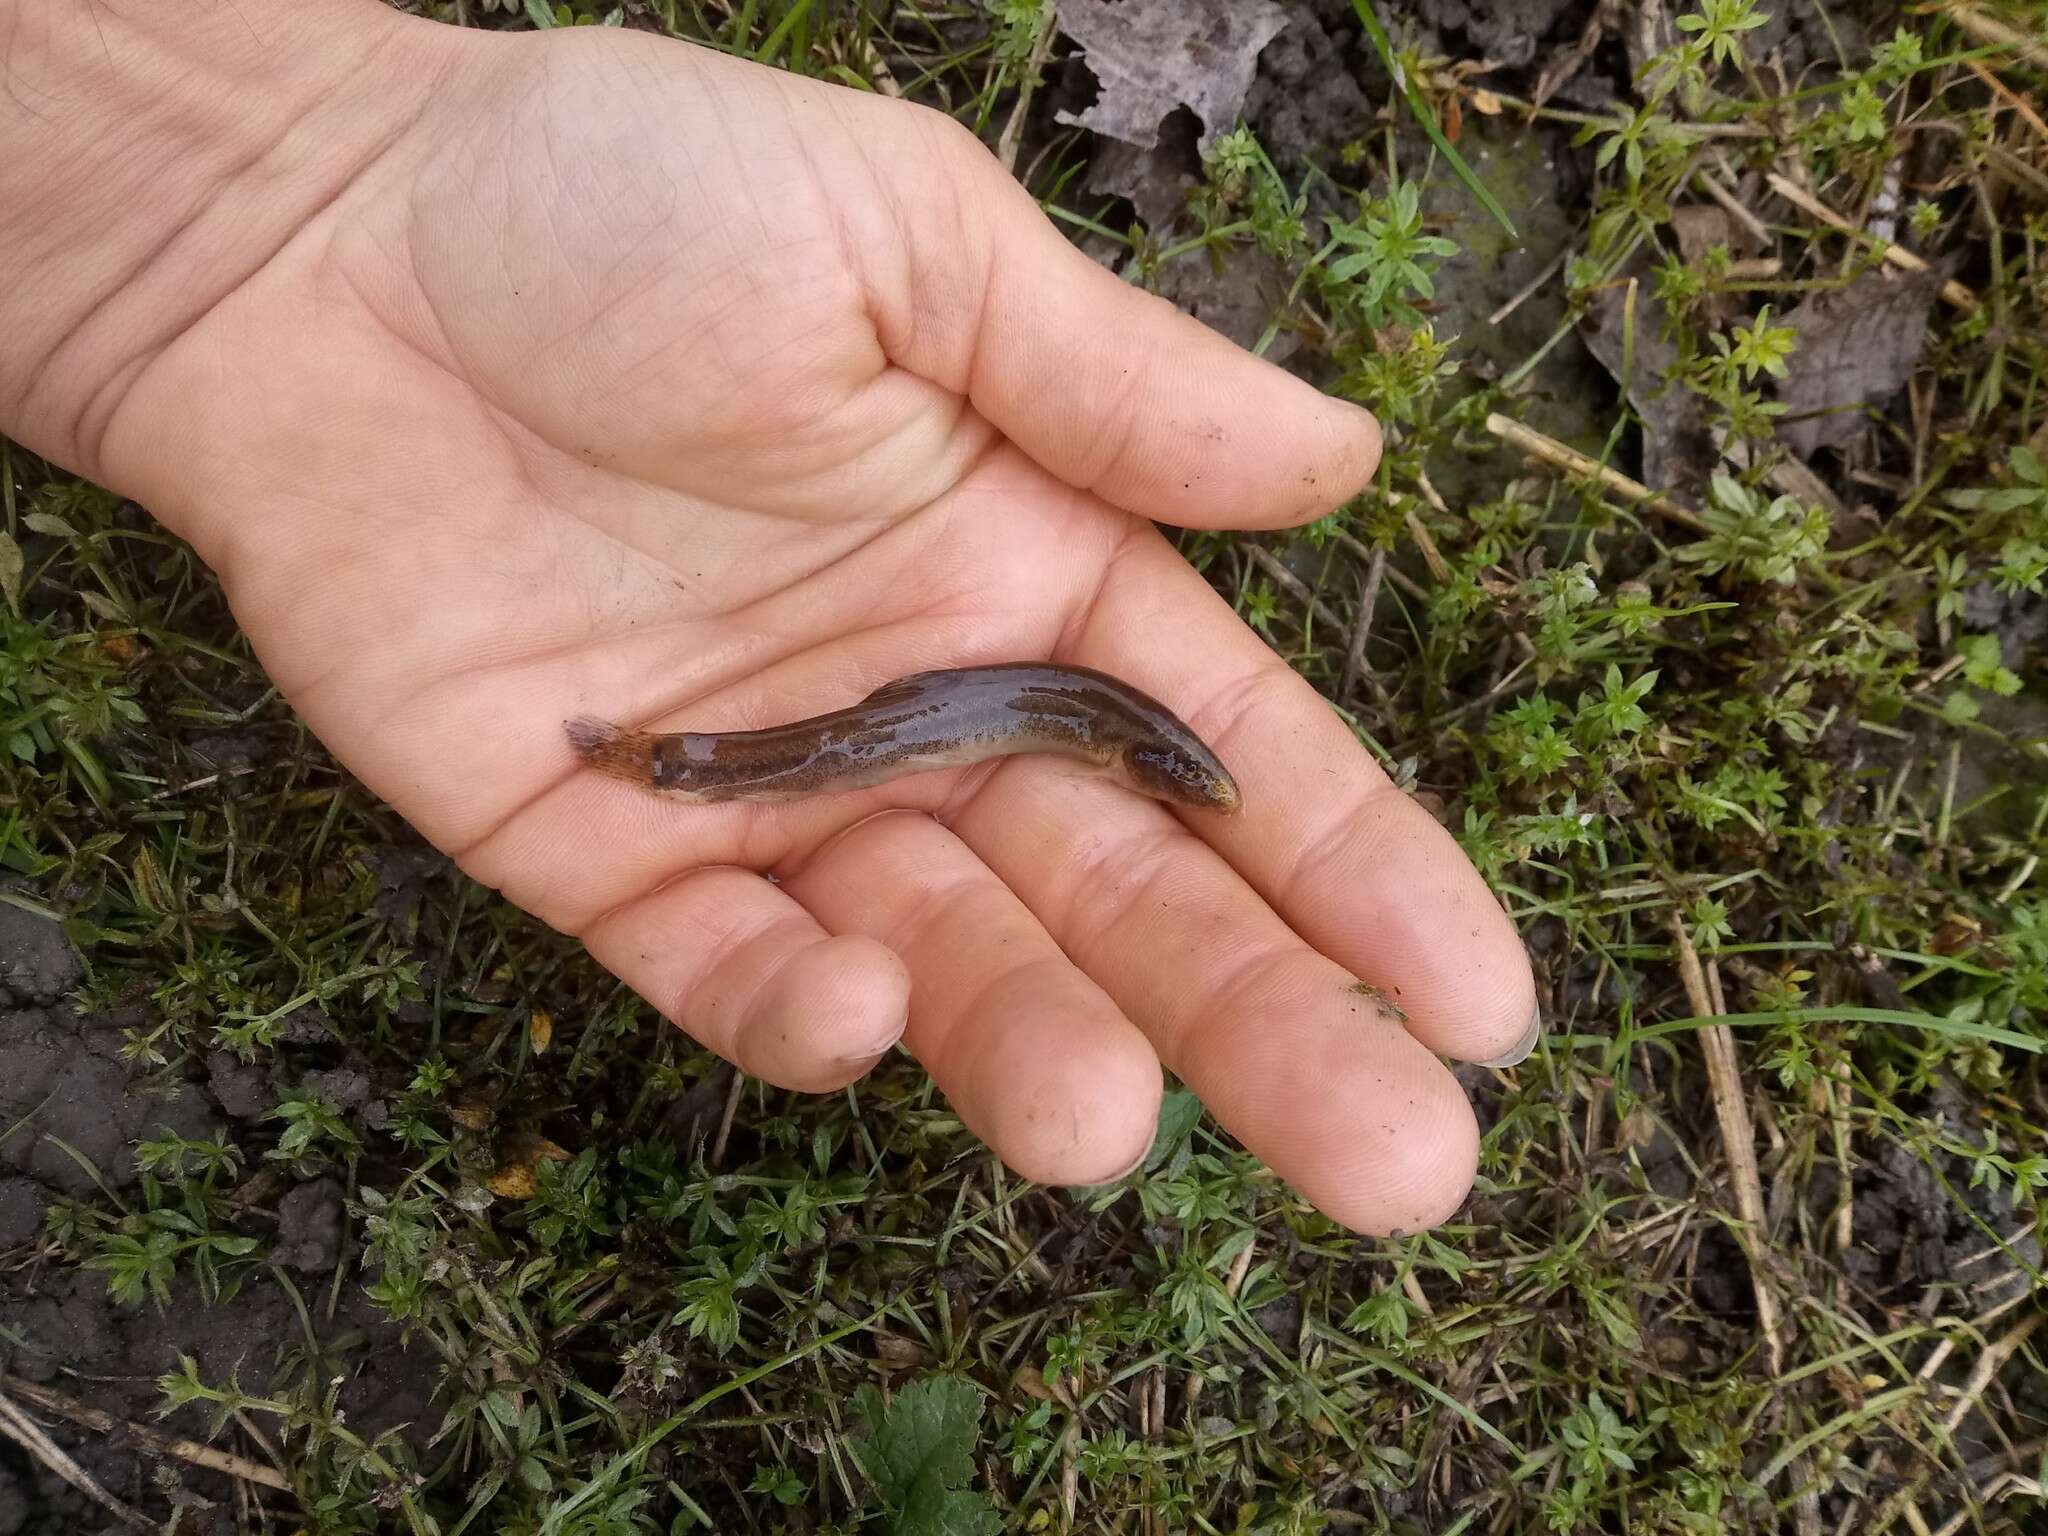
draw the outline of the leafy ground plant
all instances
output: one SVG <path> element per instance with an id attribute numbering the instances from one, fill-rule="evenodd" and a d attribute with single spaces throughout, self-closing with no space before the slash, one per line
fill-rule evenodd
<path id="1" fill-rule="evenodd" d="M 1297 536 L 1187 535 L 1182 550 L 1463 841 L 1527 935 L 1549 1034 L 1514 1070 L 1464 1070 L 1485 1130 L 1474 1198 L 1437 1232 L 1364 1242 L 1321 1221 L 1173 1091 L 1142 1170 L 1089 1198 L 1022 1185 L 986 1156 L 902 1060 L 835 1098 L 792 1098 L 733 1076 L 556 937 L 458 877 L 323 757 L 250 662 L 206 573 L 139 510 L 2 446 L 0 1060 L 0 1530 L 69 1531 L 108 1516 L 37 1448 L 46 1444 L 145 1526 L 352 1533 L 953 1532 L 2026 1532 L 2048 1521 L 2041 1191 L 2048 1178 L 2048 678 L 2048 355 L 2048 40 L 2022 7 L 1436 0 L 1297 6 L 1262 55 L 1239 122 L 1199 153 L 1169 133 L 1124 192 L 1094 190 L 1109 147 L 1069 121 L 1092 87 L 1051 5 L 452 1 L 422 7 L 452 25 L 643 27 L 948 111 L 985 136 L 1078 243 L 1258 350 L 1379 412 L 1389 447 L 1372 490 Z M 1878 302 L 1887 318 L 1882 348 L 1852 323 Z"/>

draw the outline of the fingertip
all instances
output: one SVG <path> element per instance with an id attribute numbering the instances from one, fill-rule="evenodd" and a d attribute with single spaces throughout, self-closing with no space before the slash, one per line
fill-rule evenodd
<path id="1" fill-rule="evenodd" d="M 1282 525 L 1311 521 L 1331 511 L 1369 487 L 1383 454 L 1383 432 L 1378 418 L 1365 407 L 1324 392 L 1289 376 L 1302 392 L 1303 435 L 1300 503 L 1291 516 L 1281 513 Z"/>
<path id="2" fill-rule="evenodd" d="M 1500 1054 L 1489 1059 L 1480 1060 L 1474 1064 L 1493 1069 L 1503 1069 L 1517 1065 L 1531 1055 L 1542 1038 L 1543 1029 L 1540 1006 L 1531 1009 L 1531 1014 L 1523 1033 L 1516 1043 Z"/>
<path id="3" fill-rule="evenodd" d="M 1392 1133 L 1372 1140 L 1373 1171 L 1369 1181 L 1356 1176 L 1332 1180 L 1325 1199 L 1309 1186 L 1301 1186 L 1320 1210 L 1352 1229 L 1373 1236 L 1407 1235 L 1437 1227 L 1457 1212 L 1469 1194 L 1478 1168 L 1479 1131 L 1469 1102 L 1451 1074 L 1440 1069 L 1423 1079 L 1418 1096 L 1396 1123 Z"/>
<path id="4" fill-rule="evenodd" d="M 1376 1237 L 1427 1230 L 1451 1216 L 1465 1200 L 1477 1171 L 1479 1144 L 1478 1124 L 1462 1088 L 1444 1066 L 1408 1037 L 1391 1027 L 1367 1056 L 1330 1064 L 1321 1096 L 1299 1100 L 1292 1121 L 1255 1125 L 1273 1169 L 1323 1213 L 1355 1231 Z"/>
<path id="5" fill-rule="evenodd" d="M 790 955 L 772 981 L 762 987 L 740 1028 L 736 1043 L 743 1068 L 775 1086 L 814 1092 L 833 1091 L 860 1078 L 902 1037 L 908 1020 L 910 977 L 900 957 L 879 941 L 860 935 L 827 936 Z"/>
<path id="6" fill-rule="evenodd" d="M 1527 951 L 1507 914 L 1489 900 L 1495 922 L 1479 925 L 1478 940 L 1462 957 L 1467 985 L 1457 1012 L 1445 1009 L 1445 1018 L 1415 1032 L 1428 1044 L 1447 1057 L 1493 1068 L 1512 1066 L 1530 1056 L 1541 1037 L 1542 1024 L 1533 969 Z"/>
<path id="7" fill-rule="evenodd" d="M 1084 1034 L 1069 1035 L 1073 1049 L 1048 1051 L 1034 1031 L 1018 1028 L 988 1048 L 974 1071 L 978 1091 L 972 1096 L 985 1119 L 980 1132 L 1008 1167 L 1021 1176 L 1042 1184 L 1087 1187 L 1112 1182 L 1126 1175 L 1145 1156 L 1155 1132 L 1164 1089 L 1162 1069 L 1152 1047 L 1134 1027 L 1097 1020 Z"/>

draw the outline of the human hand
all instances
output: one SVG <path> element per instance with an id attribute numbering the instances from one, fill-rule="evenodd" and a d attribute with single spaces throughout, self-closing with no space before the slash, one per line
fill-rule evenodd
<path id="1" fill-rule="evenodd" d="M 566 933 L 699 1041 L 773 1084 L 824 1091 L 858 1078 L 900 1035 L 968 1126 L 1028 1178 L 1086 1184 L 1121 1176 L 1150 1144 L 1165 1062 L 1250 1149 L 1327 1213 L 1367 1232 L 1418 1228 L 1447 1217 L 1468 1190 L 1478 1145 L 1472 1111 L 1438 1056 L 1493 1060 L 1533 1042 L 1533 981 L 1513 929 L 1453 842 L 1150 526 L 1277 528 L 1317 517 L 1365 484 L 1378 455 L 1372 419 L 1248 355 L 1076 253 L 975 141 L 939 115 L 615 28 L 515 37 L 454 31 L 364 5 L 324 6 L 311 31 L 290 4 L 248 3 L 210 40 L 209 70 L 291 61 L 296 103 L 208 120 L 198 182 L 165 198 L 151 260 L 111 290 L 45 261 L 35 307 L 0 316 L 29 338 L 21 363 L 0 365 L 0 423 L 50 457 L 142 500 L 215 568 L 262 664 L 327 748 L 470 874 Z M 1179 814 L 1046 758 L 1022 758 L 789 805 L 675 806 L 579 767 L 562 722 L 586 712 L 662 730 L 751 728 L 817 714 L 922 668 L 1044 657 L 1112 672 L 1165 701 L 1218 750 L 1244 792 L 1242 817 Z M 142 21 L 105 39 L 108 67 L 166 113 L 177 75 Z M 250 124 L 271 131 L 258 157 L 226 151 Z"/>

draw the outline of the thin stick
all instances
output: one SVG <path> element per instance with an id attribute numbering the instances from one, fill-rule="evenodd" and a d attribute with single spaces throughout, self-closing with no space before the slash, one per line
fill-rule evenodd
<path id="1" fill-rule="evenodd" d="M 1339 701 L 1348 698 L 1355 683 L 1365 669 L 1365 653 L 1386 564 L 1385 550 L 1375 550 L 1364 577 L 1356 615 L 1337 694 Z"/>
<path id="2" fill-rule="evenodd" d="M 1408 1298 L 1425 1317 L 1433 1316 L 1434 1312 L 1413 1270 L 1405 1271 L 1402 1280 L 1402 1289 Z"/>
<path id="3" fill-rule="evenodd" d="M 0 1374 L 0 1388 L 42 1409 L 101 1434 L 126 1436 L 153 1452 L 282 1492 L 292 1492 L 292 1485 L 282 1473 L 245 1458 L 194 1441 L 172 1437 L 142 1425 L 120 1419 L 51 1388 L 13 1376 Z"/>
<path id="4" fill-rule="evenodd" d="M 1428 531 L 1411 506 L 1404 507 L 1403 515 L 1405 526 L 1416 543 L 1433 578 L 1440 584 L 1447 584 L 1450 579 L 1449 569 Z"/>
<path id="5" fill-rule="evenodd" d="M 1419 585 L 1404 575 L 1397 567 L 1387 565 L 1384 572 L 1385 578 L 1418 602 L 1427 602 L 1427 595 Z M 1378 553 L 1348 533 L 1338 531 L 1334 537 L 1339 546 L 1347 550 L 1357 558 L 1370 564 Z"/>
<path id="6" fill-rule="evenodd" d="M 2037 1311 L 2028 1314 L 2003 1336 L 1983 1350 L 1960 1395 L 1943 1422 L 1945 1429 L 1951 1433 L 1979 1401 L 1997 1373 L 2011 1356 L 2043 1322 L 2044 1314 Z"/>
<path id="7" fill-rule="evenodd" d="M 1270 551 L 1259 545 L 1246 541 L 1240 544 L 1240 550 L 1277 584 L 1298 602 L 1311 609 L 1317 619 L 1340 631 L 1343 627 L 1341 619 L 1314 594 L 1312 590 Z"/>
<path id="8" fill-rule="evenodd" d="M 16 1442 L 60 1477 L 124 1524 L 139 1531 L 155 1531 L 155 1523 L 119 1500 L 103 1488 L 4 1395 L 0 1393 L 0 1434 Z"/>
<path id="9" fill-rule="evenodd" d="M 1496 436 L 1533 457 L 1578 476 L 1597 480 L 1605 487 L 1633 503 L 1644 505 L 1664 518 L 1695 533 L 1707 533 L 1707 525 L 1696 514 L 1667 497 L 1549 437 L 1497 413 L 1489 413 L 1485 427 Z"/>
<path id="10" fill-rule="evenodd" d="M 1751 1270 L 1759 1323 L 1765 1337 L 1768 1363 L 1774 1376 L 1783 1370 L 1784 1348 L 1779 1303 L 1758 1255 L 1764 1232 L 1764 1205 L 1754 1146 L 1754 1129 L 1750 1119 L 1732 1035 L 1728 1025 L 1716 1023 L 1702 1027 L 1701 1040 L 1717 1117 L 1729 1161 L 1737 1212 L 1749 1235 L 1738 1234 Z M 1716 1006 L 1697 953 L 1687 935 L 1682 917 L 1675 910 L 1666 915 L 1677 949 L 1681 982 L 1696 1016 L 1709 1019 L 1725 1011 Z"/>
<path id="11" fill-rule="evenodd" d="M 735 1068 L 719 1125 L 709 1157 L 709 1166 L 714 1168 L 721 1167 L 745 1083 L 745 1074 Z"/>
<path id="12" fill-rule="evenodd" d="M 1012 112 L 999 138 L 998 157 L 1005 170 L 1014 173 L 1027 111 L 1039 79 L 1039 74 L 1057 33 L 1057 16 L 1049 6 L 1040 31 L 1029 55 Z"/>
<path id="13" fill-rule="evenodd" d="M 1925 260 L 1896 243 L 1879 241 L 1778 173 L 1770 172 L 1765 175 L 1766 184 L 1782 198 L 1834 228 L 1877 245 L 1886 261 L 1900 269 L 1927 274 L 1934 270 Z M 1941 297 L 1954 307 L 1967 311 L 1976 309 L 1978 302 L 1976 294 L 1965 285 L 1953 279 L 1946 279 L 1941 290 Z"/>
<path id="14" fill-rule="evenodd" d="M 1562 269 L 1570 254 L 1569 249 L 1561 250 L 1556 257 L 1539 271 L 1528 283 L 1487 318 L 1488 326 L 1498 326 L 1526 301 L 1532 297 Z"/>
<path id="15" fill-rule="evenodd" d="M 1959 0 L 1951 0 L 1944 8 L 1961 29 L 1980 42 L 2012 47 L 2016 55 L 2039 68 L 2048 69 L 2048 49 L 2004 23 Z"/>
<path id="16" fill-rule="evenodd" d="M 1769 231 L 1759 218 L 1744 204 L 1733 190 L 1724 185 L 1711 169 L 1702 166 L 1697 173 L 1700 183 L 1713 199 L 1749 230 L 1758 243 L 1767 247 L 1770 243 Z"/>
<path id="17" fill-rule="evenodd" d="M 1963 62 L 1983 83 L 2011 107 L 2042 137 L 2048 138 L 2048 125 L 2025 99 L 2014 92 L 1991 71 L 1985 68 L 1978 60 L 1965 58 Z"/>

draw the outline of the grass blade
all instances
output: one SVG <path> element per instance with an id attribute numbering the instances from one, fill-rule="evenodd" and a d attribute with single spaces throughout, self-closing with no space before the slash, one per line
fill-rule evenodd
<path id="1" fill-rule="evenodd" d="M 1480 204 L 1511 238 L 1519 242 L 1520 236 L 1507 213 L 1445 136 L 1395 56 L 1391 43 L 1368 0 L 1352 0 L 1352 5 L 1382 62 L 1406 101 L 1413 115 L 1438 151 L 1445 156 L 1455 174 Z"/>
<path id="2" fill-rule="evenodd" d="M 1942 1034 L 1997 1043 L 2037 1054 L 2048 1048 L 2048 1042 L 1995 1026 L 1911 1011 L 1849 1006 L 1841 1006 L 1686 1018 L 1653 1025 L 1632 1032 L 1635 1040 L 1654 1038 L 1718 1023 L 1733 1027 L 1776 1024 L 1796 1019 L 1805 1023 L 1842 1022 L 1893 1024 Z"/>

